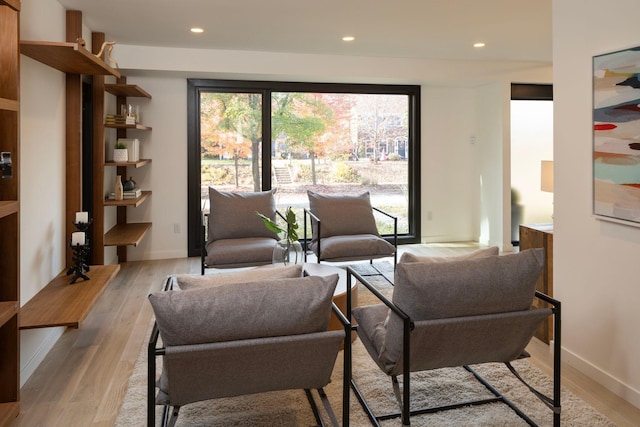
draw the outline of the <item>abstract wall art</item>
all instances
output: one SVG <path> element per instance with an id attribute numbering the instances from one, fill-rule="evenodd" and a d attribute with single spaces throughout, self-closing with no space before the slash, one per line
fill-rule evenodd
<path id="1" fill-rule="evenodd" d="M 640 50 L 640 46 L 593 57 L 593 212 L 598 218 L 620 222 L 640 227 Z"/>

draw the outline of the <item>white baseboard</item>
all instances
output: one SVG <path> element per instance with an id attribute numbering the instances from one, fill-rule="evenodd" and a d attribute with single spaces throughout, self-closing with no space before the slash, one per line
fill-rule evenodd
<path id="1" fill-rule="evenodd" d="M 38 329 L 37 333 L 44 334 L 44 338 L 36 338 L 39 344 L 21 367 L 20 376 L 20 387 L 22 387 L 39 366 L 60 337 L 62 336 L 66 328 L 64 327 L 56 327 L 54 328 Z M 21 343 L 28 341 L 23 336 L 36 333 L 35 330 L 26 330 L 21 332 Z M 21 349 L 21 354 L 26 355 L 27 352 Z"/>
<path id="2" fill-rule="evenodd" d="M 562 360 L 567 363 L 620 397 L 636 407 L 640 408 L 640 391 L 635 389 L 627 384 L 577 355 L 564 348 L 562 350 Z"/>

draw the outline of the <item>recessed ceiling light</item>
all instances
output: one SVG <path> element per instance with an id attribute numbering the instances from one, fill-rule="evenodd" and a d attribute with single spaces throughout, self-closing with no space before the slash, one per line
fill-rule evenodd
<path id="1" fill-rule="evenodd" d="M 345 36 L 341 39 L 346 42 L 354 41 L 355 39 L 355 37 L 351 36 Z"/>
<path id="2" fill-rule="evenodd" d="M 485 43 L 481 42 L 477 42 L 479 43 L 474 43 L 473 46 L 477 48 L 484 47 L 485 47 Z"/>
<path id="3" fill-rule="evenodd" d="M 194 27 L 189 30 L 193 33 L 202 33 L 204 32 L 203 28 L 198 27 Z"/>

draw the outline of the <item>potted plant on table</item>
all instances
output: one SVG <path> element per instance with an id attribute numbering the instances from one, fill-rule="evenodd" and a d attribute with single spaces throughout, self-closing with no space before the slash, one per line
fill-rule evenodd
<path id="1" fill-rule="evenodd" d="M 298 226 L 296 216 L 290 206 L 285 210 L 284 219 L 286 223 L 286 228 L 280 227 L 275 221 L 259 212 L 255 212 L 263 221 L 267 228 L 278 235 L 282 236 L 275 246 L 273 254 L 273 263 L 286 265 L 293 264 L 301 264 L 303 261 L 303 252 L 302 247 L 298 240 Z"/>

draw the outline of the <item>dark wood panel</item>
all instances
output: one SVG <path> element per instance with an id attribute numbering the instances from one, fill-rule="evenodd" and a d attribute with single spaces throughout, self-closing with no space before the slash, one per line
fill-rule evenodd
<path id="1" fill-rule="evenodd" d="M 105 113 L 104 108 L 105 93 L 104 95 L 105 80 L 104 76 L 94 76 L 92 89 L 93 93 L 93 116 L 92 120 L 93 132 L 93 193 L 92 208 L 93 212 L 92 237 L 92 258 L 91 262 L 96 265 L 100 265 L 104 264 L 104 209 L 103 203 L 104 189 L 105 133 L 103 123 Z M 105 41 L 105 37 L 104 33 L 97 33 L 92 33 L 92 47 L 94 55 L 98 53 L 101 45 Z"/>

